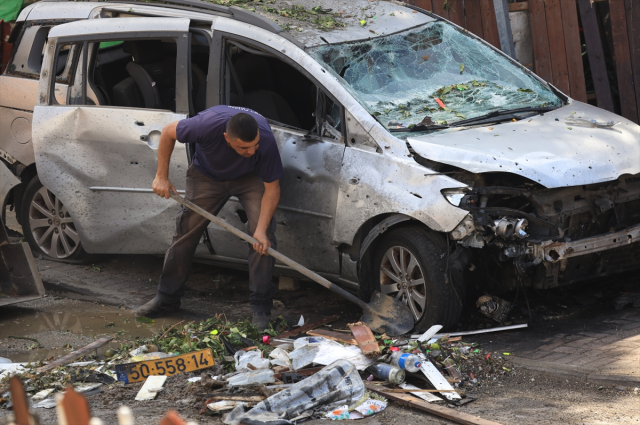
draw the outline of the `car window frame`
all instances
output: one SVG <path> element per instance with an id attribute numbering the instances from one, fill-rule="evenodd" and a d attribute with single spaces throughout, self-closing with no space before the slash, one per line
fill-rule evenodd
<path id="1" fill-rule="evenodd" d="M 75 50 L 85 52 L 89 51 L 88 44 L 93 43 L 98 43 L 106 41 L 145 40 L 154 40 L 162 38 L 175 40 L 177 49 L 176 56 L 176 111 L 170 111 L 179 114 L 189 115 L 191 102 L 190 83 L 189 73 L 191 72 L 190 57 L 191 33 L 178 31 L 154 31 L 153 33 L 141 35 L 135 32 L 108 32 L 100 34 L 58 37 L 55 41 L 54 59 L 49 63 L 46 72 L 51 72 L 51 68 L 56 64 L 62 46 L 72 43 L 78 44 L 82 42 L 82 48 Z M 83 103 L 75 106 L 84 107 L 102 107 L 151 110 L 144 108 L 121 107 L 110 105 L 86 105 L 86 90 L 88 79 L 85 73 L 83 73 L 82 95 Z M 55 79 L 50 79 L 48 86 L 45 106 L 59 106 L 55 98 Z M 82 63 L 75 66 L 82 66 L 84 70 L 89 64 L 87 57 L 84 53 Z M 71 73 L 74 77 L 69 85 L 74 85 L 76 72 Z M 169 111 L 171 110 L 158 109 L 158 111 Z"/>
<path id="2" fill-rule="evenodd" d="M 5 75 L 22 78 L 26 78 L 38 80 L 44 65 L 44 56 L 39 71 L 34 71 L 29 68 L 28 63 L 34 52 L 34 47 L 33 43 L 36 38 L 39 31 L 46 28 L 50 30 L 57 25 L 63 24 L 76 21 L 76 19 L 59 19 L 61 20 L 33 21 L 27 21 L 21 28 L 15 44 L 16 48 L 13 49 L 11 56 L 6 68 Z M 73 74 L 72 70 L 75 66 L 78 56 L 78 52 L 72 50 L 68 56 L 65 68 L 60 76 L 56 76 L 55 81 L 57 83 L 69 85 Z M 16 61 L 17 57 L 24 53 L 25 61 L 26 70 L 19 70 L 13 68 L 17 66 Z M 34 35 L 33 39 L 29 41 L 29 46 L 27 47 L 22 43 L 28 41 L 24 39 L 27 32 L 34 27 L 39 27 Z M 47 33 L 39 50 L 43 50 L 48 44 L 49 37 Z M 21 49 L 28 49 L 26 52 Z"/>
<path id="3" fill-rule="evenodd" d="M 264 51 L 281 60 L 295 69 L 316 86 L 316 91 L 320 90 L 336 104 L 339 105 L 341 112 L 341 121 L 339 131 L 342 135 L 342 139 L 341 143 L 347 146 L 346 140 L 347 130 L 345 122 L 345 106 L 328 90 L 324 84 L 308 72 L 293 59 L 280 51 L 253 39 L 224 31 L 214 30 L 211 46 L 212 50 L 210 57 L 211 64 L 218 64 L 212 71 L 210 81 L 211 89 L 218 93 L 216 105 L 226 105 L 228 101 L 226 97 L 227 85 L 225 80 L 227 73 L 226 55 L 227 39 Z M 304 129 L 292 126 L 272 120 L 267 119 L 268 122 L 280 127 L 305 132 L 310 136 L 315 135 L 325 141 L 331 141 L 332 139 L 320 136 L 319 133 L 311 133 L 308 129 Z M 316 103 L 318 99 L 316 95 Z"/>

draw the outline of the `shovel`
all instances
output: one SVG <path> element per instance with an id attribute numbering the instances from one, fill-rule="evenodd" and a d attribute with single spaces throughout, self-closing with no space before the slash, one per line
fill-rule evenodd
<path id="1" fill-rule="evenodd" d="M 338 295 L 358 305 L 363 311 L 362 321 L 374 331 L 392 336 L 402 335 L 410 331 L 414 326 L 413 316 L 408 307 L 398 299 L 382 295 L 379 291 L 375 291 L 369 303 L 365 303 L 364 301 L 303 266 L 271 248 L 268 248 L 267 253 L 271 256 Z M 172 199 L 194 211 L 207 219 L 251 244 L 259 243 L 257 240 L 191 202 L 171 191 L 170 195 Z"/>

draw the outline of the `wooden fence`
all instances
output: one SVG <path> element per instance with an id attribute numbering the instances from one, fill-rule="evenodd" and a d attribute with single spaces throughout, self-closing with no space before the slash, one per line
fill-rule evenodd
<path id="1" fill-rule="evenodd" d="M 496 47 L 500 49 L 500 42 L 493 0 L 405 0 L 406 3 L 425 9 L 453 22 L 485 40 Z"/>
<path id="2" fill-rule="evenodd" d="M 509 4 L 509 11 L 529 11 L 534 54 L 534 72 L 574 99 L 584 102 L 588 101 L 585 79 L 585 65 L 582 45 L 586 43 L 587 63 L 597 106 L 619 114 L 640 124 L 640 0 L 529 0 Z M 410 4 L 433 12 L 461 26 L 500 49 L 500 44 L 493 0 L 406 0 Z M 598 9 L 598 3 L 607 3 L 609 11 L 607 20 Z M 612 38 L 613 52 L 609 52 L 606 45 L 608 35 Z"/>

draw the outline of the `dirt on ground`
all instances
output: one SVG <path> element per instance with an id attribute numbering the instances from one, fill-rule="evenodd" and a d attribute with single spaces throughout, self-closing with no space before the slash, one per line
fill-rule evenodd
<path id="1" fill-rule="evenodd" d="M 0 309 L 0 355 L 15 362 L 31 362 L 56 359 L 105 335 L 113 335 L 115 340 L 97 351 L 97 360 L 104 360 L 105 351 L 156 335 L 181 320 L 201 320 L 222 312 L 231 320 L 249 317 L 247 272 L 223 269 L 201 264 L 195 265 L 183 303 L 183 310 L 150 323 L 136 323 L 132 308 L 152 298 L 163 260 L 154 256 L 100 256 L 90 265 L 69 265 L 36 259 L 49 295 L 41 299 Z M 630 304 L 616 311 L 612 300 L 622 292 L 629 293 L 637 292 L 637 276 L 613 277 L 579 287 L 553 291 L 500 294 L 516 304 L 508 323 L 530 322 L 531 330 L 463 337 L 466 342 L 477 342 L 485 354 L 491 351 L 493 359 L 501 358 L 494 368 L 484 368 L 482 362 L 469 362 L 465 374 L 473 373 L 478 382 L 472 385 L 467 381 L 462 387 L 467 396 L 476 397 L 476 401 L 451 409 L 503 424 L 581 424 L 640 423 L 640 388 L 618 384 L 600 385 L 562 375 L 528 370 L 512 363 L 497 340 L 527 340 L 534 346 L 548 335 L 574 332 L 579 321 L 601 317 L 613 322 L 634 309 Z M 133 410 L 137 424 L 157 424 L 167 410 L 174 409 L 184 418 L 203 424 L 221 424 L 220 415 L 200 414 L 210 390 L 186 379 L 202 375 L 201 371 L 170 377 L 154 401 L 134 401 L 141 384 L 107 383 L 86 395 L 93 415 L 102 418 L 106 424 L 115 424 L 117 406 L 126 405 Z M 296 323 L 302 315 L 308 323 L 335 313 L 341 316 L 334 326 L 340 328 L 359 319 L 360 312 L 349 303 L 310 282 L 303 282 L 297 291 L 277 291 L 273 315 L 281 315 L 290 323 Z M 417 423 L 447 424 L 451 422 L 392 401 L 385 411 L 360 421 L 364 424 Z M 458 327 L 462 329 L 478 329 L 495 326 L 491 319 L 483 317 L 471 302 Z M 36 412 L 42 425 L 57 424 L 55 409 L 37 408 Z M 0 410 L 0 419 L 8 414 L 9 410 Z M 640 355 L 632 358 L 640 365 Z"/>

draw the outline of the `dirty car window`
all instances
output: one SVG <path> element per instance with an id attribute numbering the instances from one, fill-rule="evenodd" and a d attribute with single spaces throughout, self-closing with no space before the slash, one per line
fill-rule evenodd
<path id="1" fill-rule="evenodd" d="M 405 32 L 358 42 L 319 46 L 310 50 L 312 56 L 335 75 L 363 106 L 387 128 L 404 128 L 417 124 L 449 124 L 467 118 L 472 118 L 496 110 L 546 106 L 560 106 L 563 102 L 547 87 L 489 47 L 464 34 L 453 26 L 443 22 L 433 22 Z"/>

